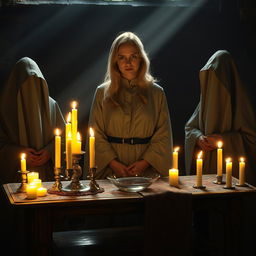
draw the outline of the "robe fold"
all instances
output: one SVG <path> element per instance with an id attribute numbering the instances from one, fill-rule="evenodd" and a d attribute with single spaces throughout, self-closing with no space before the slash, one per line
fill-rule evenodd
<path id="1" fill-rule="evenodd" d="M 201 90 L 200 101 L 197 107 L 185 126 L 185 142 L 186 164 L 186 170 L 187 174 L 194 174 L 196 170 L 192 167 L 195 160 L 195 155 L 199 150 L 196 145 L 197 139 L 202 135 L 220 134 L 223 139 L 223 150 L 224 158 L 231 157 L 233 161 L 233 176 L 239 178 L 239 158 L 242 156 L 246 158 L 246 180 L 250 183 L 256 185 L 256 157 L 256 117 L 248 96 L 244 85 L 240 79 L 236 66 L 229 52 L 221 50 L 215 53 L 207 62 L 205 66 L 200 70 L 199 75 Z M 217 150 L 213 150 L 205 153 L 204 162 L 204 173 L 217 173 Z M 223 162 L 223 170 L 225 173 L 225 165 Z"/>
<path id="2" fill-rule="evenodd" d="M 0 105 L 0 161 L 1 169 L 0 173 L 1 183 L 20 182 L 20 174 L 17 172 L 20 168 L 20 154 L 24 148 L 33 148 L 38 151 L 42 149 L 47 149 L 51 156 L 51 160 L 43 166 L 30 168 L 28 165 L 28 170 L 38 171 L 40 178 L 44 181 L 53 179 L 54 143 L 54 129 L 58 127 L 64 131 L 64 126 L 65 122 L 57 102 L 49 96 L 48 87 L 47 83 L 38 66 L 32 59 L 25 57 L 17 62 L 12 70 L 3 90 L 1 94 Z"/>
<path id="3" fill-rule="evenodd" d="M 172 138 L 172 132 L 168 106 L 163 88 L 156 84 L 149 85 L 144 89 L 142 94 L 140 88 L 127 80 L 123 79 L 119 93 L 119 106 L 114 106 L 108 102 L 103 102 L 104 92 L 104 84 L 97 87 L 91 109 L 89 124 L 95 130 L 96 146 L 96 159 L 97 171 L 96 178 L 105 178 L 113 172 L 108 166 L 111 160 L 116 159 L 127 166 L 143 158 L 152 166 L 145 171 L 148 172 L 157 172 L 164 176 L 168 175 L 168 170 L 171 166 Z M 126 138 L 133 138 L 135 137 L 142 138 L 153 136 L 148 144 L 138 144 L 134 145 L 111 143 L 107 141 L 107 136 Z M 146 103 L 142 103 L 141 94 L 146 100 Z M 85 169 L 89 165 L 85 162 Z"/>

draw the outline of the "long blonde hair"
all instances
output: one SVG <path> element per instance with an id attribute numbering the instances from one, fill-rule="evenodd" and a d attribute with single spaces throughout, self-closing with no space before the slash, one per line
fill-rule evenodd
<path id="1" fill-rule="evenodd" d="M 150 62 L 148 57 L 145 51 L 142 43 L 138 36 L 131 32 L 125 32 L 117 36 L 115 40 L 114 40 L 110 49 L 108 60 L 107 71 L 105 75 L 104 83 L 105 87 L 104 96 L 104 101 L 111 101 L 115 105 L 119 105 L 116 100 L 118 97 L 118 91 L 120 87 L 121 78 L 121 74 L 118 67 L 117 62 L 117 56 L 120 45 L 127 43 L 132 44 L 138 48 L 139 53 L 141 60 L 139 71 L 137 78 L 135 79 L 136 85 L 142 89 L 140 90 L 142 93 L 146 86 L 155 81 L 155 80 L 150 73 Z M 143 93 L 139 94 L 139 95 L 144 103 L 146 103 L 145 94 L 143 97 Z"/>

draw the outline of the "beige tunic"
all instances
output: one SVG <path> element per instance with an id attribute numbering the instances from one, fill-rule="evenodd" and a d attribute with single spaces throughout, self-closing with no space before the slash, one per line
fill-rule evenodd
<path id="1" fill-rule="evenodd" d="M 202 135 L 220 134 L 223 138 L 223 149 L 224 157 L 231 157 L 233 160 L 233 176 L 238 177 L 238 161 L 241 156 L 246 158 L 246 178 L 249 183 L 256 184 L 256 174 L 255 169 L 256 163 L 255 159 L 256 151 L 256 121 L 255 114 L 246 94 L 244 86 L 239 77 L 235 64 L 230 55 L 227 51 L 217 51 L 208 61 L 204 67 L 200 71 L 199 78 L 200 76 L 201 94 L 200 101 L 195 111 L 185 126 L 186 137 L 185 141 L 186 157 L 186 169 L 188 174 L 195 173 L 195 168 L 192 167 L 195 162 L 195 154 L 200 150 L 196 148 L 196 140 Z M 216 158 L 217 150 L 213 150 L 205 154 L 204 161 L 204 173 L 217 173 L 216 169 L 217 162 Z"/>
<path id="2" fill-rule="evenodd" d="M 109 162 L 115 158 L 127 166 L 138 160 L 144 159 L 150 163 L 151 167 L 147 172 L 156 171 L 162 175 L 168 175 L 168 170 L 171 166 L 172 138 L 172 133 L 168 107 L 164 91 L 159 85 L 155 84 L 149 85 L 145 91 L 145 95 L 148 103 L 144 104 L 138 94 L 139 88 L 126 80 L 123 80 L 119 95 L 120 105 L 115 107 L 108 103 L 103 103 L 104 85 L 99 86 L 96 91 L 93 102 L 90 115 L 90 124 L 94 129 L 96 133 L 96 164 L 98 168 L 96 178 L 104 178 L 113 172 L 108 166 Z M 135 137 L 142 138 L 153 136 L 148 144 L 138 144 L 134 145 L 111 143 L 107 142 L 107 135 L 116 137 L 127 138 Z M 87 162 L 84 167 L 88 167 Z"/>
<path id="3" fill-rule="evenodd" d="M 29 58 L 25 57 L 17 62 L 13 69 L 1 95 L 0 108 L 0 160 L 1 170 L 0 174 L 1 182 L 18 182 L 21 178 L 17 171 L 20 169 L 20 154 L 24 148 L 33 148 L 36 150 L 47 149 L 51 155 L 51 161 L 40 167 L 33 168 L 33 170 L 40 172 L 40 178 L 44 181 L 53 179 L 53 170 L 54 152 L 53 148 L 54 130 L 57 127 L 64 131 L 64 120 L 62 114 L 56 101 L 49 97 L 48 86 L 39 68 L 35 62 Z M 31 167 L 27 166 L 29 170 Z"/>

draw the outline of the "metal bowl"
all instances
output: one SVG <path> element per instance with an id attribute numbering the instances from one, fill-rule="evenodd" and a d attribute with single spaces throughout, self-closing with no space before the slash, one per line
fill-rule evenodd
<path id="1" fill-rule="evenodd" d="M 160 175 L 158 174 L 151 174 L 153 175 L 142 176 L 126 177 L 122 177 L 118 178 L 114 176 L 108 176 L 107 179 L 111 181 L 119 190 L 126 192 L 137 192 L 145 190 L 148 187 L 160 177 Z"/>

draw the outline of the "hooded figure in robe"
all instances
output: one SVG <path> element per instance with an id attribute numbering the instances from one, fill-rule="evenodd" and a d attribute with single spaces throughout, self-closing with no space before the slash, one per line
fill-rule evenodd
<path id="1" fill-rule="evenodd" d="M 167 101 L 163 88 L 156 84 L 149 72 L 149 61 L 141 41 L 134 33 L 126 32 L 118 36 L 114 41 L 110 50 L 107 73 L 103 84 L 97 87 L 91 108 L 89 124 L 94 130 L 95 134 L 96 148 L 96 163 L 97 169 L 96 178 L 101 179 L 113 174 L 118 177 L 143 175 L 146 173 L 158 173 L 164 176 L 168 175 L 168 170 L 171 166 L 172 138 L 172 131 Z M 89 165 L 85 161 L 85 168 Z"/>
<path id="2" fill-rule="evenodd" d="M 246 161 L 246 181 L 252 184 L 256 185 L 256 156 L 256 117 L 248 96 L 247 96 L 245 87 L 239 77 L 236 65 L 228 51 L 220 50 L 213 55 L 209 59 L 206 64 L 200 71 L 199 75 L 201 90 L 200 101 L 193 114 L 185 126 L 185 142 L 186 164 L 186 170 L 187 174 L 195 174 L 195 170 L 194 166 L 196 155 L 200 149 L 204 151 L 204 173 L 217 174 L 217 143 L 219 140 L 223 141 L 223 161 L 228 157 L 232 157 L 233 166 L 232 175 L 239 178 L 239 157 L 245 157 Z M 225 166 L 223 162 L 223 171 L 225 172 Z"/>
<path id="3" fill-rule="evenodd" d="M 18 171 L 20 168 L 20 157 L 21 153 L 26 153 L 27 169 L 39 172 L 39 177 L 44 181 L 53 180 L 54 144 L 54 129 L 57 128 L 64 130 L 64 120 L 57 102 L 49 96 L 48 87 L 47 83 L 38 66 L 32 59 L 25 57 L 17 62 L 12 70 L 3 90 L 1 94 L 0 105 L 0 162 L 1 168 L 0 175 L 1 183 L 20 182 L 21 177 Z"/>

